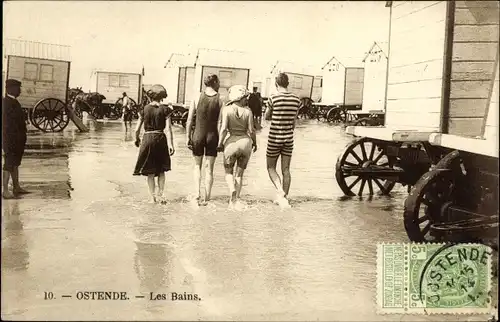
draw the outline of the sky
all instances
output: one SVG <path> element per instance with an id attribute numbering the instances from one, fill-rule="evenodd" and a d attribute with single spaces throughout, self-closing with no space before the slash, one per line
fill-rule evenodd
<path id="1" fill-rule="evenodd" d="M 365 52 L 369 50 L 373 41 L 388 41 L 389 8 L 385 8 L 385 1 L 348 1 L 330 2 L 302 1 L 287 2 L 283 1 L 192 2 L 148 1 L 4 1 L 3 6 L 3 39 L 18 39 L 58 44 L 71 46 L 71 67 L 70 86 L 88 87 L 90 75 L 93 69 L 118 70 L 140 72 L 143 65 L 145 69 L 144 83 L 161 83 L 164 72 L 163 68 L 171 53 L 193 53 L 199 48 L 245 51 L 252 55 L 251 68 L 261 73 L 267 73 L 271 65 L 278 60 L 290 61 L 299 65 L 322 66 L 333 56 L 346 57 L 363 57 Z"/>

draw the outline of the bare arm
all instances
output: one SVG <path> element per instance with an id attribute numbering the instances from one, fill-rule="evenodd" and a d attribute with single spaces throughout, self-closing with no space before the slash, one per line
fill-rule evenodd
<path id="1" fill-rule="evenodd" d="M 257 146 L 256 135 L 254 127 L 253 116 L 253 114 L 250 110 L 250 113 L 248 121 L 248 127 L 247 132 L 251 138 L 252 140 L 252 146 L 256 148 Z"/>
<path id="2" fill-rule="evenodd" d="M 221 125 L 219 128 L 219 142 L 218 147 L 222 147 L 228 131 L 227 130 L 228 125 L 227 116 L 224 109 L 221 111 L 221 115 L 220 119 L 221 121 Z"/>
<path id="3" fill-rule="evenodd" d="M 293 128 L 294 129 L 295 129 L 298 118 L 300 108 L 298 109 L 297 110 L 296 115 L 294 119 Z"/>
<path id="4" fill-rule="evenodd" d="M 220 132 L 220 131 L 222 124 L 222 117 L 224 109 L 224 105 L 222 101 L 222 100 L 219 101 L 220 107 L 220 111 L 219 115 L 217 128 L 219 132 Z"/>
<path id="5" fill-rule="evenodd" d="M 167 141 L 171 151 L 169 151 L 171 156 L 173 153 L 174 150 L 175 152 L 174 145 L 174 136 L 172 132 L 172 118 L 169 116 L 173 115 L 171 114 L 167 117 L 167 121 L 165 125 L 167 132 Z"/>
<path id="6" fill-rule="evenodd" d="M 267 102 L 267 106 L 265 114 L 265 120 L 269 121 L 270 119 L 271 121 L 272 111 L 272 104 L 271 97 L 269 97 Z"/>
<path id="7" fill-rule="evenodd" d="M 195 112 L 196 108 L 196 100 L 193 100 L 191 103 L 188 114 L 188 116 L 186 124 L 186 142 L 189 142 L 192 132 L 192 126 L 193 116 Z"/>
<path id="8" fill-rule="evenodd" d="M 169 147 L 173 148 L 174 145 L 173 140 L 173 136 L 171 118 L 171 114 L 167 117 L 166 122 L 166 134 Z"/>
<path id="9" fill-rule="evenodd" d="M 139 140 L 140 135 L 140 131 L 142 126 L 144 122 L 143 116 L 142 113 L 139 113 L 139 123 L 138 121 L 136 127 L 135 131 L 136 135 L 136 140 Z"/>

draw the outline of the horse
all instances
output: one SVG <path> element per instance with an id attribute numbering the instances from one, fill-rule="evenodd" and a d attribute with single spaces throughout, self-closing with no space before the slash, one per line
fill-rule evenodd
<path id="1" fill-rule="evenodd" d="M 72 106 L 77 114 L 77 115 L 81 117 L 81 112 L 85 111 L 90 114 L 94 117 L 102 117 L 102 115 L 95 115 L 98 114 L 102 114 L 101 107 L 102 107 L 102 103 L 106 98 L 105 96 L 97 92 L 93 92 L 85 93 L 81 87 L 71 89 L 70 87 L 68 90 L 68 95 Z"/>

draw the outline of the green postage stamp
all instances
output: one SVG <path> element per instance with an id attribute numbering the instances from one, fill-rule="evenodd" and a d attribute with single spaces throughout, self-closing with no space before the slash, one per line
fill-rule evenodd
<path id="1" fill-rule="evenodd" d="M 377 244 L 377 303 L 379 314 L 434 314 L 438 313 L 447 314 L 487 314 L 491 313 L 492 251 L 488 246 L 477 244 L 427 244 L 408 243 L 404 244 Z"/>

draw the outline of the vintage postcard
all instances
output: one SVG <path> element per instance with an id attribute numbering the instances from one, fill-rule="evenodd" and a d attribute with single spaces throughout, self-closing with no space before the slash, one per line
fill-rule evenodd
<path id="1" fill-rule="evenodd" d="M 2 78 L 2 189 L 1 316 L 2 320 L 101 321 L 498 321 L 498 204 L 499 34 L 500 6 L 498 1 L 3 1 Z"/>

